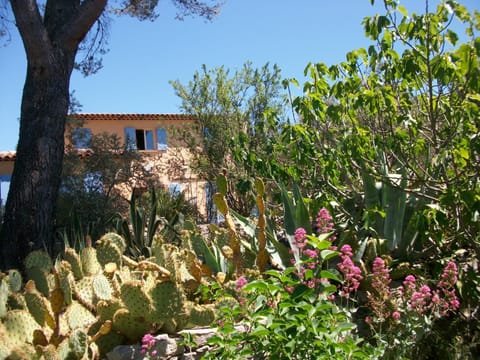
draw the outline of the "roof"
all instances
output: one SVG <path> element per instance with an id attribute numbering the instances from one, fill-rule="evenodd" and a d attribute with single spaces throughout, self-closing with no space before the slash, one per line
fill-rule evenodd
<path id="1" fill-rule="evenodd" d="M 15 161 L 16 157 L 16 151 L 0 151 L 0 161 Z M 89 157 L 93 153 L 92 150 L 88 149 L 76 149 L 78 156 L 82 159 Z"/>
<path id="2" fill-rule="evenodd" d="M 157 121 L 162 120 L 170 120 L 179 121 L 192 120 L 194 116 L 185 114 L 125 114 L 103 113 L 81 113 L 79 114 L 71 114 L 70 116 L 74 117 L 80 120 L 117 120 L 115 121 L 122 120 L 134 121 L 145 120 Z"/>
<path id="3" fill-rule="evenodd" d="M 1 151 L 0 154 L 0 161 L 11 161 L 15 160 L 16 155 L 16 151 Z"/>
<path id="4" fill-rule="evenodd" d="M 115 121 L 122 120 L 134 121 L 145 120 L 155 121 L 164 120 L 169 120 L 178 121 L 193 120 L 194 117 L 192 115 L 182 114 L 142 114 L 98 113 L 82 113 L 78 114 L 72 114 L 68 115 L 76 118 L 80 120 L 104 120 L 102 121 L 109 120 Z M 0 153 L 0 161 L 14 161 L 16 157 L 16 151 L 4 151 Z M 79 150 L 79 156 L 83 158 L 88 156 L 92 154 L 85 150 Z"/>

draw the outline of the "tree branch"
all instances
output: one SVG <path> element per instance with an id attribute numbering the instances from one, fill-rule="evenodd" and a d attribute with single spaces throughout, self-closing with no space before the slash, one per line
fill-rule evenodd
<path id="1" fill-rule="evenodd" d="M 43 24 L 42 18 L 35 0 L 10 0 L 12 8 L 15 17 L 16 25 L 20 33 L 25 49 L 28 61 L 31 63 L 46 63 L 50 52 L 51 44 L 46 30 Z"/>
<path id="2" fill-rule="evenodd" d="M 64 46 L 72 50 L 76 50 L 81 41 L 83 40 L 94 24 L 99 18 L 105 9 L 108 0 L 86 0 L 81 5 L 76 15 L 69 22 L 65 23 L 61 32 L 62 35 L 60 39 Z"/>

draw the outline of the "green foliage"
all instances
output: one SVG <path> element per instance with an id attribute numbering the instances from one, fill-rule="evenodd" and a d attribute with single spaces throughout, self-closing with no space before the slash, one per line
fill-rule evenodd
<path id="1" fill-rule="evenodd" d="M 379 358 L 381 347 L 377 349 L 361 340 L 353 331 L 355 327 L 348 312 L 326 298 L 327 293 L 321 295 L 298 282 L 294 275 L 294 269 L 289 268 L 283 274 L 276 271 L 267 271 L 267 279 L 253 281 L 242 288 L 240 295 L 245 306 L 227 307 L 222 308 L 222 315 L 217 335 L 208 340 L 214 349 L 206 355 L 206 359 L 243 359 L 251 356 L 276 359 L 368 359 Z M 234 327 L 238 316 L 248 319 L 243 330 Z"/>
<path id="2" fill-rule="evenodd" d="M 88 150 L 85 156 L 79 156 L 79 151 L 69 144 L 67 148 L 63 165 L 62 183 L 57 206 L 57 224 L 59 236 L 70 246 L 80 250 L 83 246 L 87 235 L 97 238 L 109 230 L 110 220 L 118 213 L 123 213 L 127 210 L 123 196 L 119 190 L 119 185 L 134 192 L 130 185 L 132 180 L 140 180 L 148 184 L 153 182 L 153 173 L 145 170 L 140 161 L 140 154 L 136 151 L 125 147 L 120 138 L 114 134 L 103 133 L 99 134 L 92 134 Z M 74 128 L 83 125 L 75 117 L 71 117 L 67 126 L 67 134 L 71 139 L 71 144 L 74 144 L 73 133 Z"/>
<path id="3" fill-rule="evenodd" d="M 219 173 L 224 172 L 229 179 L 231 192 L 225 195 L 231 208 L 244 215 L 248 214 L 254 202 L 249 193 L 252 188 L 256 170 L 260 169 L 266 174 L 273 159 L 266 161 L 272 155 L 274 140 L 278 134 L 278 128 L 283 121 L 285 97 L 282 93 L 279 67 L 267 64 L 257 70 L 250 63 L 246 63 L 241 69 L 231 72 L 223 67 L 213 69 L 209 69 L 204 65 L 201 70 L 195 73 L 192 80 L 186 86 L 177 81 L 171 83 L 176 93 L 182 100 L 181 111 L 194 115 L 196 122 L 194 131 L 186 127 L 180 135 L 194 155 L 192 166 L 201 177 L 214 184 Z M 192 134 L 201 134 L 201 137 L 192 137 Z"/>

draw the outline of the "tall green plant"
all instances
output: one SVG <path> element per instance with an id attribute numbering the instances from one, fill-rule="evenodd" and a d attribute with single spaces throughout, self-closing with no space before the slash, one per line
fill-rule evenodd
<path id="1" fill-rule="evenodd" d="M 145 213 L 145 210 L 137 205 L 137 200 L 136 196 L 133 192 L 129 203 L 129 219 L 124 219 L 120 214 L 114 221 L 117 233 L 121 234 L 125 238 L 127 246 L 127 253 L 131 256 L 135 258 L 145 257 L 148 258 L 152 256 L 151 251 L 155 236 L 160 226 L 164 223 L 161 218 L 157 216 L 157 204 L 155 192 L 152 188 L 150 195 L 150 201 L 149 214 Z"/>

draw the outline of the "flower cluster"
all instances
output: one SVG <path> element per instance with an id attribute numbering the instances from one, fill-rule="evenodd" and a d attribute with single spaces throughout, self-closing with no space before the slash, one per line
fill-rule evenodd
<path id="1" fill-rule="evenodd" d="M 456 294 L 455 289 L 455 285 L 458 279 L 458 270 L 456 265 L 454 262 L 450 261 L 444 269 L 440 279 L 437 285 L 438 290 L 435 291 L 432 298 L 432 303 L 434 304 L 435 310 L 439 312 L 443 316 L 447 315 L 449 311 L 457 311 L 460 307 L 460 302 Z"/>
<path id="2" fill-rule="evenodd" d="M 298 255 L 301 260 L 301 264 L 297 264 L 294 257 L 290 260 L 293 265 L 297 265 L 297 270 L 296 274 L 303 284 L 311 288 L 322 287 L 330 284 L 328 279 L 317 278 L 315 275 L 317 269 L 319 269 L 320 261 L 320 251 L 315 248 L 311 248 L 308 243 L 307 234 L 306 230 L 302 228 L 299 228 L 295 230 L 293 242 L 294 248 L 290 250 L 291 255 L 298 251 Z M 326 208 L 322 208 L 319 212 L 316 221 L 316 232 L 319 234 L 323 234 L 332 232 L 334 226 L 332 217 Z M 330 237 L 330 241 L 334 241 L 334 238 Z M 310 270 L 308 277 L 306 275 L 308 270 Z M 312 270 L 314 274 L 312 277 Z"/>
<path id="3" fill-rule="evenodd" d="M 455 285 L 458 278 L 458 271 L 455 262 L 449 262 L 445 268 L 435 289 L 433 291 L 427 284 L 419 284 L 415 276 L 411 275 L 406 276 L 401 287 L 396 291 L 389 286 L 391 281 L 388 270 L 383 259 L 377 257 L 373 263 L 372 272 L 372 287 L 374 291 L 368 294 L 368 300 L 377 321 L 382 322 L 390 318 L 396 321 L 400 319 L 401 314 L 416 316 L 421 315 L 427 315 L 437 317 L 446 316 L 449 312 L 458 310 L 460 306 L 455 290 Z"/>
<path id="4" fill-rule="evenodd" d="M 347 244 L 342 246 L 340 250 L 341 252 L 340 257 L 342 261 L 337 265 L 340 271 L 344 277 L 344 281 L 340 292 L 340 296 L 347 298 L 349 298 L 351 293 L 357 290 L 360 285 L 360 282 L 363 278 L 361 274 L 361 269 L 354 264 L 352 259 L 353 255 L 350 245 Z"/>
<path id="5" fill-rule="evenodd" d="M 147 352 L 155 346 L 156 341 L 155 337 L 151 334 L 147 333 L 149 334 L 145 334 L 142 338 L 141 353 L 143 355 L 147 354 Z M 158 351 L 154 350 L 150 352 L 152 356 L 156 356 Z"/>
<path id="6" fill-rule="evenodd" d="M 374 259 L 372 267 L 372 279 L 371 284 L 374 291 L 373 293 L 368 293 L 368 299 L 373 312 L 378 320 L 382 321 L 391 316 L 395 319 L 399 319 L 401 314 L 397 311 L 391 311 L 389 302 L 392 297 L 392 293 L 389 286 L 391 282 L 390 274 L 385 262 L 382 258 L 378 257 Z"/>
<path id="7" fill-rule="evenodd" d="M 326 208 L 321 208 L 323 209 L 320 209 L 317 215 L 316 222 L 316 230 L 317 234 L 319 234 L 328 233 L 333 231 L 334 227 L 333 219 L 329 212 Z M 334 240 L 333 238 L 332 241 Z"/>
<path id="8" fill-rule="evenodd" d="M 423 314 L 428 310 L 430 305 L 430 301 L 432 297 L 432 291 L 428 285 L 422 285 L 418 291 L 414 291 L 410 299 L 409 304 L 410 308 L 414 310 L 419 314 Z"/>
<path id="9" fill-rule="evenodd" d="M 237 293 L 241 292 L 242 288 L 246 285 L 247 285 L 248 281 L 245 277 L 241 276 L 237 279 L 235 286 L 235 289 Z"/>

